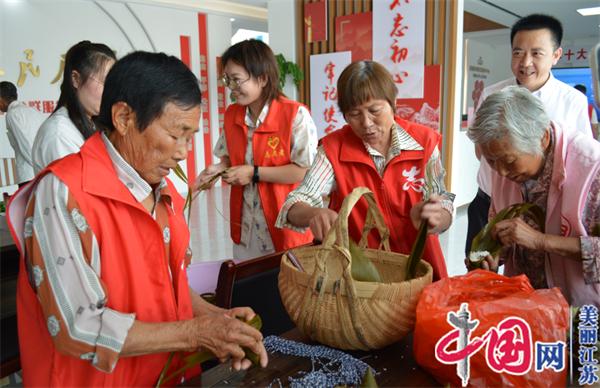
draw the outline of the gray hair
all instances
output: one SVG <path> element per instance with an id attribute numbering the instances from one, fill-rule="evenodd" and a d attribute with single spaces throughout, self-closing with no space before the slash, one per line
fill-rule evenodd
<path id="1" fill-rule="evenodd" d="M 514 147 L 522 153 L 539 155 L 543 154 L 541 140 L 546 130 L 550 125 L 550 121 L 540 100 L 531 94 L 526 88 L 518 86 L 510 86 L 488 96 L 477 112 L 474 123 L 469 129 L 467 135 L 475 144 L 484 145 L 507 136 Z"/>

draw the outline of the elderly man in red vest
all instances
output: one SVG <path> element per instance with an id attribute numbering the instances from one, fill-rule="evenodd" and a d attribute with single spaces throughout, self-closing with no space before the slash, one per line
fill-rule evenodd
<path id="1" fill-rule="evenodd" d="M 423 258 L 432 264 L 435 280 L 448 276 L 446 266 L 437 235 L 448 228 L 452 220 L 454 194 L 446 192 L 443 181 L 444 170 L 441 164 L 438 146 L 440 134 L 427 127 L 406 121 L 395 116 L 394 109 L 397 90 L 391 75 L 382 65 L 371 61 L 359 61 L 351 64 L 342 73 L 338 81 L 338 103 L 348 125 L 322 139 L 315 161 L 307 173 L 301 185 L 289 195 L 280 212 L 276 226 L 302 229 L 309 226 L 317 239 L 323 239 L 337 217 L 337 213 L 344 199 L 355 187 L 364 186 L 372 190 L 390 231 L 390 249 L 408 255 L 415 240 L 421 219 L 429 223 L 429 233 Z M 366 216 L 367 206 L 366 201 L 360 201 L 352 213 L 349 222 L 350 234 L 355 241 L 359 241 Z M 374 235 L 369 234 L 369 246 L 375 248 L 379 245 Z M 323 208 L 322 196 L 330 196 L 329 208 Z"/>
<path id="2" fill-rule="evenodd" d="M 235 318 L 251 319 L 254 315 L 250 308 L 220 309 L 205 302 L 189 288 L 185 270 L 191 257 L 189 232 L 182 213 L 183 201 L 166 175 L 187 155 L 187 146 L 198 129 L 201 102 L 198 80 L 180 60 L 163 54 L 135 52 L 118 61 L 107 76 L 100 112 L 94 123 L 100 131 L 89 138 L 78 153 L 70 155 L 50 165 L 15 195 L 9 207 L 11 231 L 21 253 L 17 300 L 20 350 L 24 384 L 34 386 L 154 386 L 172 351 L 176 354 L 171 365 L 172 372 L 180 366 L 183 352 L 201 348 L 209 350 L 222 360 L 232 357 L 234 369 L 247 368 L 250 363 L 241 347 L 246 347 L 258 354 L 263 367 L 268 361 L 260 332 Z"/>

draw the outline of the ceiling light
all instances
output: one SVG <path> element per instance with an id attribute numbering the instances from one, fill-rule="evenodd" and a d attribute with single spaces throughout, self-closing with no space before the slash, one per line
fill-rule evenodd
<path id="1" fill-rule="evenodd" d="M 230 22 L 234 22 L 235 20 L 235 18 L 230 18 Z"/>
<path id="2" fill-rule="evenodd" d="M 577 12 L 584 16 L 600 15 L 600 7 L 591 7 L 589 8 L 582 8 L 577 10 Z"/>

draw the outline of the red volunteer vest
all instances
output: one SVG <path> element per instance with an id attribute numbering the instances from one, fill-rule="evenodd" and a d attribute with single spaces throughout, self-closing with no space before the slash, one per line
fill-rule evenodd
<path id="1" fill-rule="evenodd" d="M 406 121 L 396 117 L 396 122 L 425 149 L 420 151 L 404 150 L 388 164 L 381 178 L 361 139 L 355 135 L 349 125 L 324 137 L 321 141 L 326 155 L 333 167 L 336 180 L 336 190 L 331 193 L 330 208 L 338 211 L 344 199 L 356 187 L 364 186 L 373 191 L 375 198 L 390 231 L 390 246 L 393 251 L 409 255 L 417 233 L 410 219 L 410 209 L 424 198 L 421 191 L 424 181 L 426 164 L 439 141 L 440 135 L 427 127 Z M 437 235 L 428 235 L 423 258 L 432 265 L 434 281 L 447 276 L 446 266 Z M 360 241 L 368 206 L 366 201 L 360 200 L 350 214 L 349 231 L 352 238 L 356 241 Z M 375 249 L 380 245 L 376 233 L 369 233 L 368 246 Z"/>
<path id="2" fill-rule="evenodd" d="M 252 139 L 254 165 L 268 167 L 286 165 L 292 163 L 290 158 L 292 125 L 301 104 L 283 97 L 279 97 L 271 102 L 266 119 L 254 132 Z M 283 184 L 264 182 L 258 182 L 258 191 L 264 214 L 276 252 L 311 242 L 313 237 L 310 231 L 300 233 L 287 229 L 279 229 L 274 226 L 279 212 L 287 196 L 299 184 Z M 225 114 L 224 129 L 231 166 L 245 165 L 245 155 L 247 144 L 247 133 L 248 129 L 245 123 L 246 107 L 238 104 L 231 104 Z M 243 186 L 237 185 L 232 185 L 230 199 L 230 230 L 232 240 L 238 245 L 241 240 L 241 223 L 243 203 Z"/>
<path id="3" fill-rule="evenodd" d="M 145 322 L 165 322 L 191 319 L 193 315 L 184 261 L 189 239 L 189 231 L 182 215 L 183 201 L 171 182 L 167 180 L 175 212 L 169 211 L 170 245 L 170 268 L 173 275 L 172 281 L 166 265 L 167 260 L 163 238 L 163 232 L 151 216 L 118 179 L 100 134 L 96 134 L 85 143 L 79 153 L 70 155 L 52 164 L 37 176 L 37 180 L 50 171 L 66 184 L 79 205 L 98 242 L 101 259 L 101 280 L 106 288 L 108 297 L 107 306 L 119 312 L 136 314 L 136 319 Z M 60 354 L 55 348 L 46 326 L 46 322 L 37 298 L 29 282 L 23 259 L 23 248 L 19 246 L 21 258 L 17 295 L 18 321 L 21 360 L 26 385 L 37 386 L 154 386 L 168 357 L 168 353 L 120 358 L 112 373 L 104 373 L 94 368 L 89 361 L 83 361 L 71 356 Z M 24 220 L 10 220 L 13 225 Z"/>

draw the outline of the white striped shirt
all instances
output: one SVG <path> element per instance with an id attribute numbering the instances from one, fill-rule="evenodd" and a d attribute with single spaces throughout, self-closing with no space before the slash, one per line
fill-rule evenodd
<path id="1" fill-rule="evenodd" d="M 243 206 L 241 224 L 241 240 L 239 246 L 234 247 L 234 258 L 239 259 L 264 255 L 275 251 L 260 199 L 257 186 L 250 184 L 243 187 Z M 300 106 L 292 124 L 290 159 L 292 163 L 304 168 L 310 167 L 315 158 L 318 139 L 316 127 L 310 114 L 304 106 Z M 246 109 L 245 123 L 248 129 L 247 136 L 247 145 L 244 160 L 247 165 L 254 165 L 253 148 L 252 143 L 254 131 L 264 122 L 268 115 L 270 104 L 266 104 L 263 108 L 255 124 L 253 121 L 250 110 Z M 213 152 L 215 156 L 221 158 L 229 155 L 224 131 L 222 131 Z M 253 250 L 251 246 L 258 246 L 259 255 Z"/>
<path id="2" fill-rule="evenodd" d="M 63 352 L 90 362 L 98 369 L 108 373 L 114 369 L 128 333 L 135 320 L 136 315 L 117 311 L 106 307 L 108 296 L 100 278 L 102 269 L 99 245 L 76 201 L 70 194 L 67 186 L 53 174 L 49 173 L 42 178 L 34 189 L 27 206 L 24 233 L 26 244 L 26 260 L 31 281 L 47 320 L 47 327 L 56 344 Z M 108 153 L 119 179 L 128 189 L 137 201 L 141 202 L 152 194 L 152 188 L 121 156 L 106 136 L 102 135 Z M 155 210 L 161 198 L 159 191 L 167 186 L 164 179 L 155 190 Z"/>
<path id="3" fill-rule="evenodd" d="M 313 207 L 324 207 L 323 199 L 335 190 L 336 179 L 333 168 L 324 151 L 322 146 L 319 146 L 315 161 L 306 174 L 303 181 L 295 190 L 290 193 L 281 209 L 275 225 L 280 228 L 287 228 L 301 232 L 306 229 L 295 226 L 288 222 L 287 217 L 288 211 L 295 203 L 303 202 Z M 432 194 L 438 194 L 445 198 L 440 203 L 452 215 L 454 210 L 453 205 L 455 195 L 446 191 L 443 179 L 445 174 L 437 145 L 426 165 L 423 199 L 427 199 Z M 368 144 L 364 143 L 366 149 L 373 161 L 380 176 L 382 176 L 388 163 L 394 158 L 400 154 L 402 150 L 423 150 L 422 146 L 417 142 L 399 125 L 395 124 L 391 132 L 391 141 L 387 156 L 384 156 Z"/>

